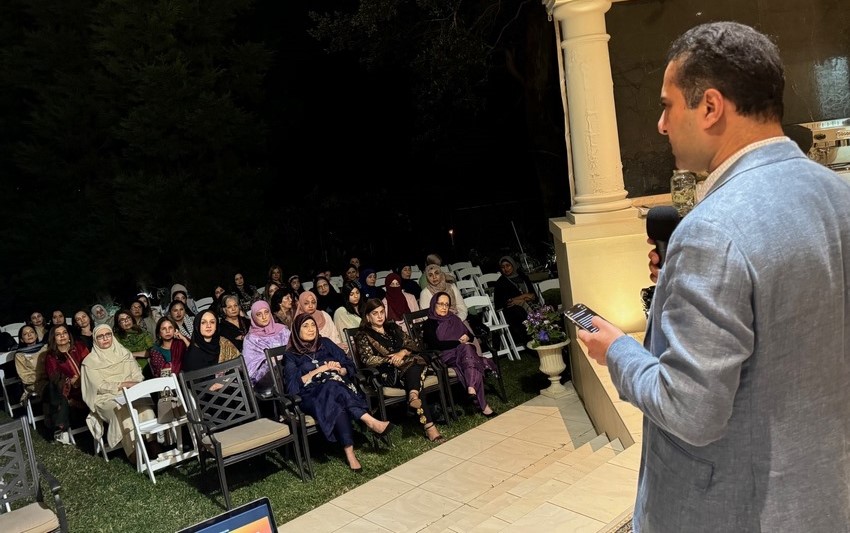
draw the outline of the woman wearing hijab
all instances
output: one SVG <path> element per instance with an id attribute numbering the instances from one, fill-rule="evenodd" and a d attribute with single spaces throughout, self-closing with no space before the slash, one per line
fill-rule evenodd
<path id="1" fill-rule="evenodd" d="M 359 281 L 361 296 L 365 301 L 372 298 L 383 299 L 385 295 L 384 289 L 376 286 L 377 278 L 375 269 L 366 267 L 360 272 Z"/>
<path id="2" fill-rule="evenodd" d="M 83 400 L 81 377 L 81 364 L 89 353 L 89 349 L 82 341 L 74 339 L 69 329 L 61 325 L 52 328 L 49 336 L 48 349 L 45 354 L 44 371 L 49 384 L 43 401 L 44 421 L 46 429 L 54 431 L 54 439 L 65 444 L 70 444 L 70 439 L 67 433 L 71 425 L 72 409 L 76 419 L 82 420 L 90 410 Z"/>
<path id="3" fill-rule="evenodd" d="M 108 423 L 106 438 L 108 447 L 114 447 L 121 441 L 125 453 L 132 463 L 135 453 L 134 444 L 135 436 L 127 405 L 117 403 L 115 399 L 124 387 L 130 387 L 144 380 L 141 369 L 130 352 L 113 338 L 112 328 L 105 323 L 95 327 L 93 331 L 95 342 L 92 352 L 81 363 L 82 388 L 82 396 L 91 413 L 87 419 L 87 424 L 96 439 L 103 435 L 102 422 Z M 138 410 L 140 422 L 155 418 L 152 401 L 146 402 L 142 400 L 134 404 Z"/>
<path id="4" fill-rule="evenodd" d="M 182 369 L 186 371 L 196 370 L 209 367 L 218 363 L 227 361 L 241 355 L 238 349 L 228 340 L 220 335 L 217 318 L 214 312 L 208 309 L 200 313 L 196 318 L 195 328 L 192 335 L 192 340 L 183 360 Z"/>
<path id="5" fill-rule="evenodd" d="M 251 322 L 250 329 L 244 340 L 242 352 L 251 382 L 255 385 L 268 378 L 269 369 L 264 350 L 268 348 L 273 348 L 287 345 L 290 338 L 290 331 L 287 326 L 275 322 L 269 304 L 262 300 L 253 304 L 251 310 Z"/>
<path id="6" fill-rule="evenodd" d="M 501 275 L 497 280 L 494 286 L 494 302 L 496 310 L 502 310 L 511 333 L 517 344 L 525 345 L 529 340 L 524 323 L 530 310 L 529 304 L 537 300 L 532 283 L 526 274 L 520 270 L 515 260 L 510 256 L 503 256 L 499 261 Z"/>
<path id="7" fill-rule="evenodd" d="M 342 340 L 341 332 L 339 332 L 333 322 L 332 318 L 324 311 L 317 309 L 317 300 L 315 294 L 310 291 L 305 291 L 298 296 L 298 307 L 296 313 L 296 317 L 303 313 L 313 316 L 314 320 L 319 328 L 319 334 L 323 337 L 331 340 L 341 348 L 346 353 L 348 353 L 348 344 Z"/>
<path id="8" fill-rule="evenodd" d="M 352 420 L 360 420 L 371 430 L 380 436 L 393 428 L 389 422 L 377 420 L 369 413 L 366 400 L 359 394 L 352 381 L 356 371 L 355 365 L 334 342 L 320 335 L 318 326 L 313 316 L 302 313 L 296 317 L 285 357 L 283 375 L 288 393 L 301 396 L 301 407 L 303 411 L 313 417 L 326 439 L 331 442 L 340 442 L 350 469 L 357 473 L 363 469 L 354 452 L 352 425 Z"/>
<path id="9" fill-rule="evenodd" d="M 439 292 L 444 292 L 448 294 L 451 300 L 450 312 L 457 315 L 464 321 L 468 318 L 468 310 L 459 291 L 454 283 L 448 282 L 446 273 L 442 271 L 440 265 L 430 264 L 426 267 L 424 275 L 427 281 L 425 288 L 421 292 L 419 298 L 419 305 L 421 309 L 430 308 L 430 304 L 434 295 Z"/>
<path id="10" fill-rule="evenodd" d="M 403 290 L 407 293 L 416 297 L 420 294 L 423 287 L 419 285 L 418 280 L 414 280 L 412 277 L 412 264 L 402 264 L 393 271 L 401 277 L 401 285 Z M 388 283 L 384 286 L 388 285 Z"/>
<path id="11" fill-rule="evenodd" d="M 344 335 L 345 330 L 351 328 L 358 328 L 362 320 L 362 308 L 365 301 L 361 297 L 360 289 L 353 285 L 344 285 L 341 290 L 341 296 L 344 304 L 336 309 L 333 318 L 334 325 L 341 336 Z"/>
<path id="12" fill-rule="evenodd" d="M 329 316 L 333 316 L 337 308 L 343 304 L 341 296 L 331 284 L 328 277 L 321 275 L 317 275 L 314 279 L 313 286 L 310 290 L 316 295 L 317 303 L 317 309 L 327 312 Z"/>
<path id="13" fill-rule="evenodd" d="M 356 352 L 363 364 L 376 369 L 382 386 L 386 387 L 403 388 L 406 392 L 410 408 L 416 411 L 423 428 L 426 438 L 433 442 L 440 442 L 444 440 L 432 419 L 429 407 L 421 393 L 425 379 L 431 369 L 419 352 L 419 348 L 406 332 L 393 322 L 386 320 L 386 311 L 380 299 L 370 299 L 365 303 L 360 330 L 355 337 Z"/>
<path id="14" fill-rule="evenodd" d="M 111 318 L 107 310 L 103 305 L 99 304 L 94 304 L 91 309 L 91 315 L 94 321 L 94 326 L 95 326 L 107 323 Z"/>
<path id="15" fill-rule="evenodd" d="M 385 287 L 386 295 L 383 302 L 387 312 L 387 319 L 394 322 L 407 332 L 407 327 L 404 321 L 404 315 L 413 311 L 418 311 L 420 308 L 415 297 L 402 289 L 402 279 L 399 274 L 393 273 L 386 276 L 386 283 Z"/>
<path id="16" fill-rule="evenodd" d="M 484 378 L 487 370 L 496 372 L 497 368 L 492 360 L 481 356 L 474 342 L 476 337 L 459 317 L 449 311 L 450 297 L 446 292 L 439 292 L 433 296 L 428 314 L 428 318 L 423 327 L 423 339 L 427 348 L 440 351 L 440 358 L 447 366 L 455 369 L 459 380 L 466 388 L 470 399 L 477 404 L 485 416 L 492 417 L 495 413 L 487 402 L 484 391 Z"/>

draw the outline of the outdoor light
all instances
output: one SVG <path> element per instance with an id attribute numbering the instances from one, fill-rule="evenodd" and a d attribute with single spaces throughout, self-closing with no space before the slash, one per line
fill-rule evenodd
<path id="1" fill-rule="evenodd" d="M 449 229 L 448 231 L 451 241 L 452 246 L 453 248 L 455 244 L 454 241 L 454 231 L 453 229 Z"/>

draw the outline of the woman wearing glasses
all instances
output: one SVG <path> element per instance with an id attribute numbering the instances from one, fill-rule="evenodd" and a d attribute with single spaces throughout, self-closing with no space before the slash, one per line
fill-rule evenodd
<path id="1" fill-rule="evenodd" d="M 319 334 L 323 337 L 330 339 L 342 349 L 346 353 L 348 353 L 348 347 L 347 343 L 343 341 L 340 333 L 334 324 L 333 320 L 328 313 L 317 308 L 317 299 L 315 294 L 310 291 L 305 291 L 298 296 L 298 307 L 296 313 L 296 318 L 303 313 L 312 316 L 319 328 Z"/>
<path id="2" fill-rule="evenodd" d="M 115 314 L 113 330 L 116 340 L 129 351 L 137 361 L 140 367 L 144 369 L 148 364 L 149 350 L 154 344 L 154 340 L 152 336 L 135 323 L 131 311 L 127 310 L 121 310 Z"/>
<path id="3" fill-rule="evenodd" d="M 340 295 L 330 283 L 329 278 L 322 275 L 317 275 L 314 279 L 312 291 L 316 295 L 317 303 L 317 309 L 325 311 L 328 315 L 333 316 L 335 312 L 342 304 L 342 299 Z"/>

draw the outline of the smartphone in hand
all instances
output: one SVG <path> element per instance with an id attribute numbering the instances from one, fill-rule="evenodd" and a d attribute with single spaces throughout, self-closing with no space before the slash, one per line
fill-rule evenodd
<path id="1" fill-rule="evenodd" d="M 598 328 L 592 325 L 591 322 L 593 316 L 598 316 L 598 314 L 585 305 L 580 303 L 574 305 L 564 313 L 567 319 L 568 319 L 578 327 L 591 332 L 597 332 Z"/>

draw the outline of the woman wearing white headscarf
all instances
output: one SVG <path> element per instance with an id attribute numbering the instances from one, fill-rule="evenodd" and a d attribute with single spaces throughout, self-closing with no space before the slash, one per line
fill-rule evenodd
<path id="1" fill-rule="evenodd" d="M 448 280 L 447 274 L 443 271 L 439 265 L 434 264 L 430 264 L 426 267 L 424 275 L 427 281 L 425 288 L 423 288 L 419 296 L 419 305 L 421 309 L 426 309 L 430 308 L 432 297 L 439 292 L 444 292 L 448 294 L 451 300 L 450 311 L 458 316 L 462 321 L 466 321 L 468 314 L 468 310 L 456 285 Z"/>
<path id="2" fill-rule="evenodd" d="M 93 331 L 94 343 L 92 351 L 82 362 L 82 391 L 83 399 L 91 412 L 86 422 L 96 439 L 103 434 L 102 422 L 108 423 L 106 439 L 108 447 L 112 448 L 121 442 L 126 455 L 132 459 L 135 451 L 133 425 L 126 405 L 115 402 L 124 387 L 131 387 L 144 379 L 141 369 L 131 353 L 114 339 L 112 328 L 105 323 L 95 327 Z M 141 421 L 153 419 L 154 415 L 152 400 L 147 406 L 141 399 L 135 403 Z"/>

